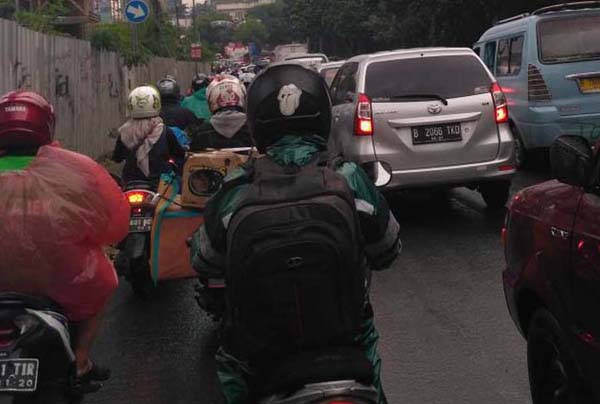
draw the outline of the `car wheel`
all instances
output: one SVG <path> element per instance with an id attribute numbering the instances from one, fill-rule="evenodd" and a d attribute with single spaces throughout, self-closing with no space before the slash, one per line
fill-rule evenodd
<path id="1" fill-rule="evenodd" d="M 529 377 L 533 404 L 592 404 L 593 400 L 586 390 L 579 367 L 567 343 L 565 334 L 553 315 L 542 307 L 535 312 L 530 323 L 527 341 L 527 350 Z"/>
<path id="2" fill-rule="evenodd" d="M 479 190 L 488 208 L 494 210 L 499 210 L 504 208 L 508 199 L 509 195 L 510 187 L 511 183 L 507 181 L 501 181 L 497 182 L 491 182 L 482 184 L 479 186 Z"/>

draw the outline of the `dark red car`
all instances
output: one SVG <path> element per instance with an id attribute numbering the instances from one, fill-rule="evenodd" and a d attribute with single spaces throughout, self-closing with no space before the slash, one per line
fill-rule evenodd
<path id="1" fill-rule="evenodd" d="M 559 179 L 547 182 L 522 190 L 512 200 L 502 236 L 505 243 L 506 269 L 503 274 L 504 289 L 508 307 L 513 320 L 526 339 L 530 385 L 534 404 L 564 403 L 569 404 L 600 403 L 600 153 L 594 153 L 585 139 L 574 136 L 562 136 L 551 146 L 550 155 L 554 177 Z"/>

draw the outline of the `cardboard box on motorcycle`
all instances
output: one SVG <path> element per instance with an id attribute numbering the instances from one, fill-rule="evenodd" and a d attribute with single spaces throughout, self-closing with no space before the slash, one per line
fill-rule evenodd
<path id="1" fill-rule="evenodd" d="M 162 197 L 156 208 L 151 237 L 151 258 L 150 263 L 152 278 L 155 282 L 163 280 L 183 279 L 198 276 L 191 266 L 187 241 L 204 222 L 204 208 L 210 197 L 220 186 L 224 177 L 230 172 L 248 160 L 249 149 L 231 149 L 225 150 L 208 151 L 200 153 L 189 153 L 186 157 L 182 179 L 172 175 L 164 175 L 159 185 L 158 192 Z"/>

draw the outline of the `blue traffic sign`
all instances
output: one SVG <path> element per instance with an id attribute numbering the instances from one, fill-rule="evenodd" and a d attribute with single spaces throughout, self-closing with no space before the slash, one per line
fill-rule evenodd
<path id="1" fill-rule="evenodd" d="M 150 13 L 150 10 L 148 5 L 145 1 L 141 0 L 130 0 L 126 5 L 125 9 L 125 13 L 127 20 L 131 23 L 142 23 L 146 21 Z"/>

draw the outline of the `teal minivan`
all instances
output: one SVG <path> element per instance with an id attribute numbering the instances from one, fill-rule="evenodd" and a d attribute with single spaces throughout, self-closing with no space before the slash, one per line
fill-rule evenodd
<path id="1" fill-rule="evenodd" d="M 508 99 L 510 122 L 516 142 L 515 159 L 518 165 L 522 164 L 528 150 L 546 148 L 561 134 L 582 135 L 593 143 L 600 139 L 600 1 L 587 1 L 583 2 L 555 5 L 500 21 L 493 27 L 486 31 L 474 46 L 474 50 L 482 59 L 496 77 Z"/>

